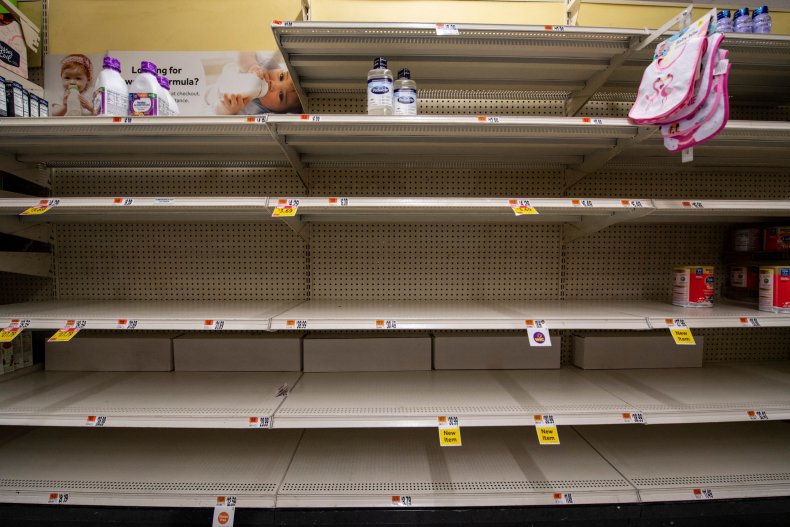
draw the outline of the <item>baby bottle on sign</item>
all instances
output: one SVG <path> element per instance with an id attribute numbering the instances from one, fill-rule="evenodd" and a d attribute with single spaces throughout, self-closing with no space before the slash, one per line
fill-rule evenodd
<path id="1" fill-rule="evenodd" d="M 240 72 L 237 65 L 232 63 L 226 65 L 217 81 L 217 90 L 221 95 L 230 94 L 238 94 L 245 98 L 261 98 L 267 94 L 269 86 L 267 80 L 259 78 L 257 74 L 253 72 Z"/>
<path id="2" fill-rule="evenodd" d="M 129 115 L 138 116 L 154 116 L 159 115 L 158 108 L 158 94 L 161 89 L 156 76 L 157 72 L 156 65 L 150 62 L 142 61 L 140 67 L 139 74 L 132 84 L 129 89 Z"/>
<path id="3" fill-rule="evenodd" d="M 368 109 L 368 115 L 393 115 L 393 76 L 391 71 L 387 67 L 387 59 L 379 57 L 373 60 L 373 68 L 369 70 L 367 79 Z"/>
<path id="4" fill-rule="evenodd" d="M 66 116 L 82 116 L 82 109 L 80 99 L 80 93 L 78 85 L 69 85 L 69 91 L 66 102 Z"/>

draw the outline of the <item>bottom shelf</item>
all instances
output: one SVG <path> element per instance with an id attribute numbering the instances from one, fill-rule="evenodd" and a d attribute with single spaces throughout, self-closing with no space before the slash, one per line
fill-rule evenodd
<path id="1" fill-rule="evenodd" d="M 462 447 L 439 447 L 436 429 L 197 430 L 60 428 L 0 428 L 0 503 L 100 506 L 165 507 L 213 507 L 217 496 L 237 496 L 238 508 L 352 508 L 516 506 L 625 503 L 790 496 L 790 425 L 782 422 L 757 422 L 691 425 L 559 427 L 560 445 L 538 446 L 534 427 L 462 428 Z"/>

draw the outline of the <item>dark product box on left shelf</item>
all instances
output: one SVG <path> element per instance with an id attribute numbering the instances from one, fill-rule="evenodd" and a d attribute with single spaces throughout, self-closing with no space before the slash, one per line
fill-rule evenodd
<path id="1" fill-rule="evenodd" d="M 23 109 L 23 88 L 18 82 L 12 81 L 5 81 L 6 103 L 6 117 L 23 117 L 25 113 Z"/>

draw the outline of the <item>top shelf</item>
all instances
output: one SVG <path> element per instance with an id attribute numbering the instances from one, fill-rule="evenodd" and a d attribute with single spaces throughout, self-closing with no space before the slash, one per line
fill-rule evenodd
<path id="1" fill-rule="evenodd" d="M 364 79 L 374 57 L 388 57 L 392 71 L 408 66 L 424 97 L 457 99 L 461 98 L 564 99 L 582 91 L 635 94 L 644 69 L 651 60 L 655 45 L 670 34 L 663 35 L 650 43 L 650 30 L 560 26 L 491 25 L 457 24 L 457 35 L 437 35 L 437 23 L 370 23 L 274 22 L 271 28 L 304 104 L 311 98 L 364 93 Z M 790 100 L 790 92 L 775 87 L 790 85 L 790 37 L 775 35 L 742 35 L 728 34 L 722 46 L 729 51 L 733 67 L 730 79 L 730 94 L 736 102 L 784 103 Z"/>

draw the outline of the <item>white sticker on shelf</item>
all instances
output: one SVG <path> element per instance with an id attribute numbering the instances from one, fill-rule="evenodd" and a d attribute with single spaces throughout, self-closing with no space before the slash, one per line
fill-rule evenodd
<path id="1" fill-rule="evenodd" d="M 700 209 L 705 208 L 703 202 L 699 201 L 682 201 L 681 204 L 684 208 L 691 208 Z"/>
<path id="2" fill-rule="evenodd" d="M 684 319 L 665 319 L 665 323 L 666 323 L 677 346 L 678 345 L 689 345 L 693 346 L 696 345 L 691 329 L 688 327 Z"/>
<path id="3" fill-rule="evenodd" d="M 234 523 L 236 500 L 236 496 L 221 496 L 217 498 L 214 510 L 212 527 L 232 527 Z"/>
<path id="4" fill-rule="evenodd" d="M 497 116 L 477 116 L 477 121 L 480 122 L 491 124 L 496 124 L 500 123 L 500 118 Z"/>
<path id="5" fill-rule="evenodd" d="M 645 424 L 644 414 L 640 412 L 623 412 L 622 415 L 623 423 Z"/>
<path id="6" fill-rule="evenodd" d="M 375 329 L 397 329 L 397 320 L 376 320 L 375 325 Z"/>
<path id="7" fill-rule="evenodd" d="M 759 320 L 755 317 L 741 317 L 739 320 L 741 325 L 747 327 L 760 327 L 760 325 Z"/>
<path id="8" fill-rule="evenodd" d="M 572 199 L 571 202 L 572 206 L 577 207 L 590 208 L 594 207 L 593 201 L 589 199 Z"/>
<path id="9" fill-rule="evenodd" d="M 327 201 L 329 206 L 345 207 L 349 205 L 349 198 L 343 197 L 330 197 Z"/>
<path id="10" fill-rule="evenodd" d="M 154 205 L 159 205 L 166 206 L 175 204 L 176 200 L 176 198 L 154 198 Z"/>
<path id="11" fill-rule="evenodd" d="M 308 320 L 286 320 L 286 329 L 308 329 Z"/>
<path id="12" fill-rule="evenodd" d="M 48 342 L 67 342 L 73 339 L 80 330 L 86 327 L 88 321 L 82 320 L 68 320 L 65 326 L 58 331 L 48 339 Z"/>
<path id="13" fill-rule="evenodd" d="M 750 420 L 769 420 L 768 413 L 764 410 L 748 410 L 747 415 Z"/>
<path id="14" fill-rule="evenodd" d="M 458 25 L 454 23 L 438 23 L 435 25 L 436 35 L 439 36 L 455 36 L 459 35 Z"/>
<path id="15" fill-rule="evenodd" d="M 621 206 L 628 208 L 643 208 L 644 206 L 642 201 L 640 200 L 634 200 L 622 199 L 624 200 L 620 200 Z"/>
<path id="16" fill-rule="evenodd" d="M 117 197 L 113 199 L 113 205 L 116 206 L 132 206 L 134 202 L 134 198 L 129 198 Z"/>
<path id="17" fill-rule="evenodd" d="M 391 504 L 394 506 L 404 507 L 408 507 L 412 506 L 412 500 L 411 496 L 391 496 Z"/>
<path id="18" fill-rule="evenodd" d="M 50 504 L 67 504 L 69 501 L 69 493 L 53 492 L 49 492 L 47 498 L 48 498 L 47 503 Z"/>
<path id="19" fill-rule="evenodd" d="M 113 123 L 122 124 L 131 124 L 134 120 L 130 117 L 113 117 L 112 120 Z"/>
<path id="20" fill-rule="evenodd" d="M 553 26 L 549 25 L 545 25 L 543 30 L 550 31 L 564 32 L 565 30 L 565 26 L 555 25 Z"/>
<path id="21" fill-rule="evenodd" d="M 581 120 L 583 124 L 599 125 L 603 125 L 603 121 L 601 118 L 597 118 L 583 117 Z"/>
<path id="22" fill-rule="evenodd" d="M 259 116 L 249 117 L 246 118 L 246 122 L 249 123 L 259 124 L 266 123 L 268 119 L 268 116 L 264 114 L 264 115 Z"/>
<path id="23" fill-rule="evenodd" d="M 272 25 L 275 26 L 289 27 L 293 26 L 293 22 L 291 21 L 282 21 L 275 19 L 272 20 Z"/>
<path id="24" fill-rule="evenodd" d="M 248 428 L 265 429 L 272 429 L 272 420 L 270 416 L 255 416 L 248 418 Z"/>
<path id="25" fill-rule="evenodd" d="M 555 492 L 553 495 L 555 505 L 556 503 L 561 505 L 566 504 L 574 504 L 571 492 L 564 493 L 562 492 Z"/>
<path id="26" fill-rule="evenodd" d="M 545 320 L 525 320 L 525 326 L 526 324 L 529 340 L 530 347 L 550 347 L 551 345 L 550 332 Z"/>
<path id="27" fill-rule="evenodd" d="M 714 67 L 713 76 L 719 76 L 728 72 L 729 62 L 726 58 L 722 60 L 718 60 Z"/>
<path id="28" fill-rule="evenodd" d="M 92 427 L 102 427 L 106 424 L 107 418 L 106 416 L 88 416 L 86 420 L 85 426 Z"/>
<path id="29" fill-rule="evenodd" d="M 695 499 L 712 499 L 714 498 L 712 489 L 706 488 L 697 488 L 693 490 L 693 494 Z"/>
<path id="30" fill-rule="evenodd" d="M 301 114 L 300 116 L 300 120 L 303 120 L 313 122 L 319 122 L 320 120 L 320 116 L 318 115 L 306 114 Z"/>
<path id="31" fill-rule="evenodd" d="M 132 330 L 137 329 L 138 324 L 138 320 L 119 319 L 116 324 L 116 329 L 127 330 Z"/>
<path id="32" fill-rule="evenodd" d="M 224 329 L 225 321 L 223 320 L 218 320 L 206 319 L 204 321 L 203 328 L 206 330 L 215 330 L 219 331 Z"/>

